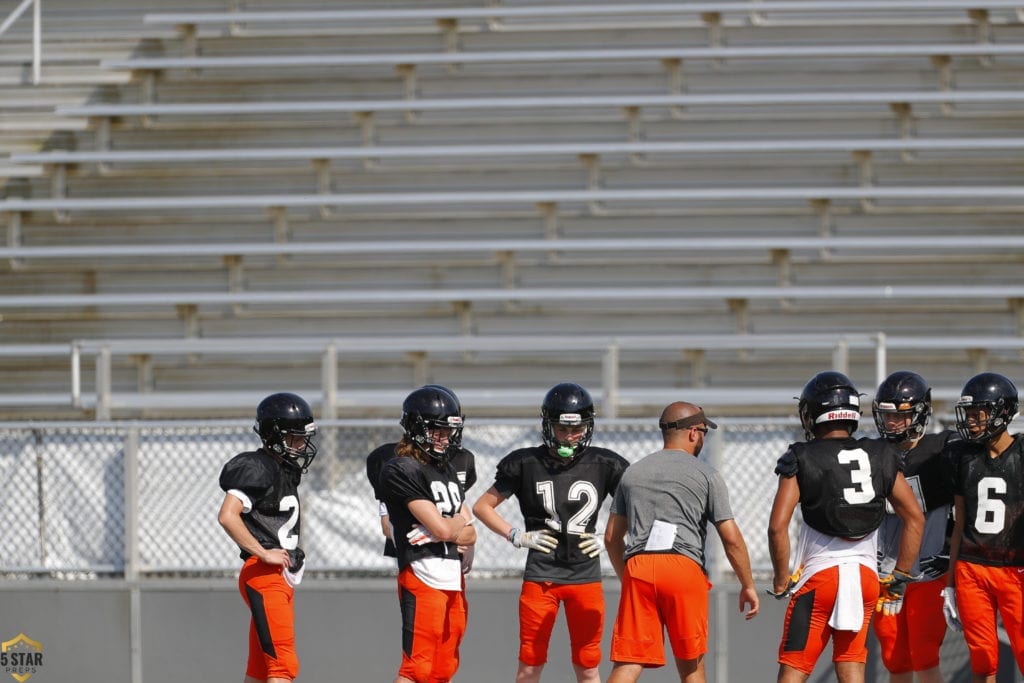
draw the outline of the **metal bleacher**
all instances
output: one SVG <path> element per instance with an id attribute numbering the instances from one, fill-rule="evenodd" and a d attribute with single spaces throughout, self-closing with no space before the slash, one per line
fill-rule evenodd
<path id="1" fill-rule="evenodd" d="M 165 12 L 157 1 L 117 0 L 115 27 L 87 42 L 69 20 L 49 66 L 73 65 L 77 98 L 19 86 L 44 131 L 28 142 L 0 141 L 5 276 L 0 282 L 0 379 L 0 417 L 156 417 L 248 415 L 259 394 L 286 385 L 309 394 L 326 416 L 388 416 L 409 388 L 430 381 L 451 383 L 467 403 L 495 415 L 530 415 L 552 377 L 572 377 L 594 388 L 606 415 L 648 415 L 672 397 L 686 395 L 726 414 L 791 413 L 793 392 L 816 370 L 838 366 L 866 387 L 894 366 L 909 366 L 932 379 L 938 400 L 949 400 L 966 376 L 986 367 L 1017 375 L 1024 341 L 1024 184 L 1019 152 L 1024 145 L 1024 25 L 1019 2 L 770 0 L 713 3 L 469 4 L 409 3 L 372 9 L 344 1 L 292 10 L 280 1 L 214 2 L 187 11 Z M 53 0 L 55 16 L 74 16 L 73 3 Z"/>

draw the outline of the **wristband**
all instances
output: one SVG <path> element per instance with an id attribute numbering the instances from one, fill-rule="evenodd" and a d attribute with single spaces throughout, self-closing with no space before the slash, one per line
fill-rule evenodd
<path id="1" fill-rule="evenodd" d="M 506 539 L 511 543 L 512 543 L 512 539 L 514 535 L 518 532 L 518 528 L 511 528 L 507 535 L 506 534 Z"/>

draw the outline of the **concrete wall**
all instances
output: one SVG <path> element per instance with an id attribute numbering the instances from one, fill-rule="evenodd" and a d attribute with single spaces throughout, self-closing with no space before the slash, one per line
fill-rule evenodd
<path id="1" fill-rule="evenodd" d="M 32 675 L 31 683 L 129 683 L 177 683 L 182 680 L 213 681 L 240 681 L 244 676 L 248 614 L 232 582 L 145 582 L 135 601 L 124 582 L 17 582 L 0 583 L 0 639 L 7 641 L 22 633 L 43 645 L 43 666 Z M 297 625 L 303 682 L 391 682 L 400 660 L 400 619 L 393 579 L 306 582 L 297 593 Z M 786 603 L 764 600 L 761 615 L 747 623 L 739 615 L 734 587 L 729 586 L 712 593 L 710 649 L 707 660 L 708 680 L 721 682 L 774 681 L 777 667 L 775 660 Z M 469 581 L 470 627 L 462 648 L 463 659 L 457 681 L 477 683 L 514 680 L 516 666 L 518 581 L 473 579 Z M 560 620 L 554 634 L 544 681 L 573 681 L 564 621 Z M 948 634 L 943 667 L 950 683 L 970 680 L 963 670 L 964 650 L 960 637 Z M 602 674 L 610 672 L 607 656 L 612 621 L 618 601 L 617 587 L 606 581 L 607 619 Z M 666 683 L 677 680 L 671 665 L 644 674 L 644 683 Z M 999 683 L 1020 681 L 1007 651 Z M 829 662 L 820 664 L 811 681 L 833 680 Z M 874 658 L 869 663 L 869 681 L 887 680 Z M 140 647 L 133 660 L 132 621 L 135 614 Z M 10 673 L 0 670 L 0 681 Z M 724 635 L 716 630 L 725 623 Z"/>

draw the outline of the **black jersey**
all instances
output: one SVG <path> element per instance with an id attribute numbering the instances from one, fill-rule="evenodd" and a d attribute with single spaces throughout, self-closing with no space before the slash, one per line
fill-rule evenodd
<path id="1" fill-rule="evenodd" d="M 380 446 L 375 449 L 367 456 L 366 465 L 366 473 L 377 500 L 383 501 L 383 496 L 380 489 L 381 473 L 386 462 L 396 456 L 397 441 Z M 477 480 L 475 465 L 475 456 L 469 449 L 457 448 L 451 460 L 452 465 L 465 492 L 469 491 Z M 396 557 L 396 551 L 391 539 L 387 539 L 384 546 L 383 555 L 389 557 Z"/>
<path id="2" fill-rule="evenodd" d="M 1024 566 L 1024 439 L 1014 434 L 1013 441 L 1007 449 L 995 458 L 989 456 L 985 443 L 961 442 L 955 445 L 955 453 L 958 466 L 955 489 L 957 495 L 963 496 L 965 512 L 963 536 L 960 547 L 959 559 L 980 564 L 1003 566 Z"/>
<path id="3" fill-rule="evenodd" d="M 885 514 L 887 498 L 890 494 L 898 474 L 900 455 L 897 449 L 888 442 L 864 438 L 850 439 L 825 439 L 791 444 L 786 453 L 778 460 L 775 473 L 785 477 L 796 476 L 800 491 L 800 505 L 804 522 L 820 533 L 843 538 L 860 538 L 876 530 L 882 522 Z"/>
<path id="4" fill-rule="evenodd" d="M 375 449 L 367 456 L 366 465 L 366 471 L 367 477 L 374 491 L 374 497 L 378 500 L 383 500 L 380 489 L 380 480 L 381 472 L 385 463 L 396 455 L 397 442 L 393 442 L 381 446 Z M 451 462 L 464 489 L 468 492 L 473 486 L 477 479 L 474 453 L 462 447 L 454 450 Z"/>
<path id="5" fill-rule="evenodd" d="M 545 445 L 513 451 L 498 463 L 494 487 L 505 499 L 516 495 L 527 531 L 549 529 L 558 537 L 558 545 L 551 554 L 529 550 L 523 580 L 569 584 L 588 583 L 600 580 L 601 570 L 598 558 L 591 558 L 579 550 L 580 533 L 594 533 L 599 510 L 604 498 L 612 496 L 629 462 L 613 451 L 596 447 L 587 447 L 568 467 L 556 462 Z"/>
<path id="6" fill-rule="evenodd" d="M 249 500 L 244 502 L 249 509 L 240 515 L 246 527 L 263 548 L 269 549 L 282 548 L 289 552 L 292 572 L 300 569 L 304 561 L 304 553 L 299 544 L 301 527 L 300 506 L 297 489 L 301 478 L 301 472 L 297 469 L 283 465 L 274 456 L 261 449 L 237 455 L 224 465 L 219 478 L 219 485 L 225 492 L 238 491 Z M 252 555 L 243 549 L 240 556 L 244 561 Z"/>
<path id="7" fill-rule="evenodd" d="M 380 488 L 393 528 L 399 568 L 404 568 L 414 560 L 434 557 L 461 561 L 455 542 L 438 542 L 415 546 L 409 544 L 406 537 L 418 521 L 408 509 L 408 503 L 417 500 L 427 500 L 435 504 L 442 517 L 451 518 L 455 516 L 463 504 L 465 492 L 451 463 L 440 466 L 422 463 L 412 457 L 395 457 L 387 460 L 381 471 Z"/>
<path id="8" fill-rule="evenodd" d="M 949 444 L 960 440 L 959 434 L 951 429 L 942 432 L 923 435 L 910 451 L 901 451 L 901 470 L 921 504 L 923 512 L 928 512 L 943 506 L 951 505 L 953 501 L 953 481 L 955 473 L 952 459 L 949 453 Z"/>
<path id="9" fill-rule="evenodd" d="M 925 524 L 918 558 L 928 557 L 948 552 L 949 516 L 953 501 L 953 481 L 955 473 L 948 446 L 960 438 L 956 431 L 947 430 L 922 436 L 910 451 L 900 449 L 901 469 L 925 516 Z M 879 530 L 878 546 L 879 550 L 879 573 L 888 574 L 894 569 L 899 550 L 899 542 L 903 527 L 902 521 L 887 504 L 887 514 Z M 919 565 L 916 560 L 910 573 L 916 577 L 919 573 Z"/>

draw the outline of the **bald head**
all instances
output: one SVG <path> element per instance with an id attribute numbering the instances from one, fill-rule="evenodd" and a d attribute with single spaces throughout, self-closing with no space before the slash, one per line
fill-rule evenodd
<path id="1" fill-rule="evenodd" d="M 703 412 L 701 408 L 693 404 L 686 402 L 679 401 L 669 404 L 663 411 L 659 421 L 659 425 L 672 424 Z M 663 431 L 666 431 L 663 426 Z"/>
<path id="2" fill-rule="evenodd" d="M 703 445 L 704 436 L 709 429 L 716 429 L 717 425 L 706 417 L 702 408 L 691 403 L 680 401 L 668 405 L 662 412 L 659 422 L 663 437 L 665 448 L 683 450 L 695 455 L 699 454 Z"/>

